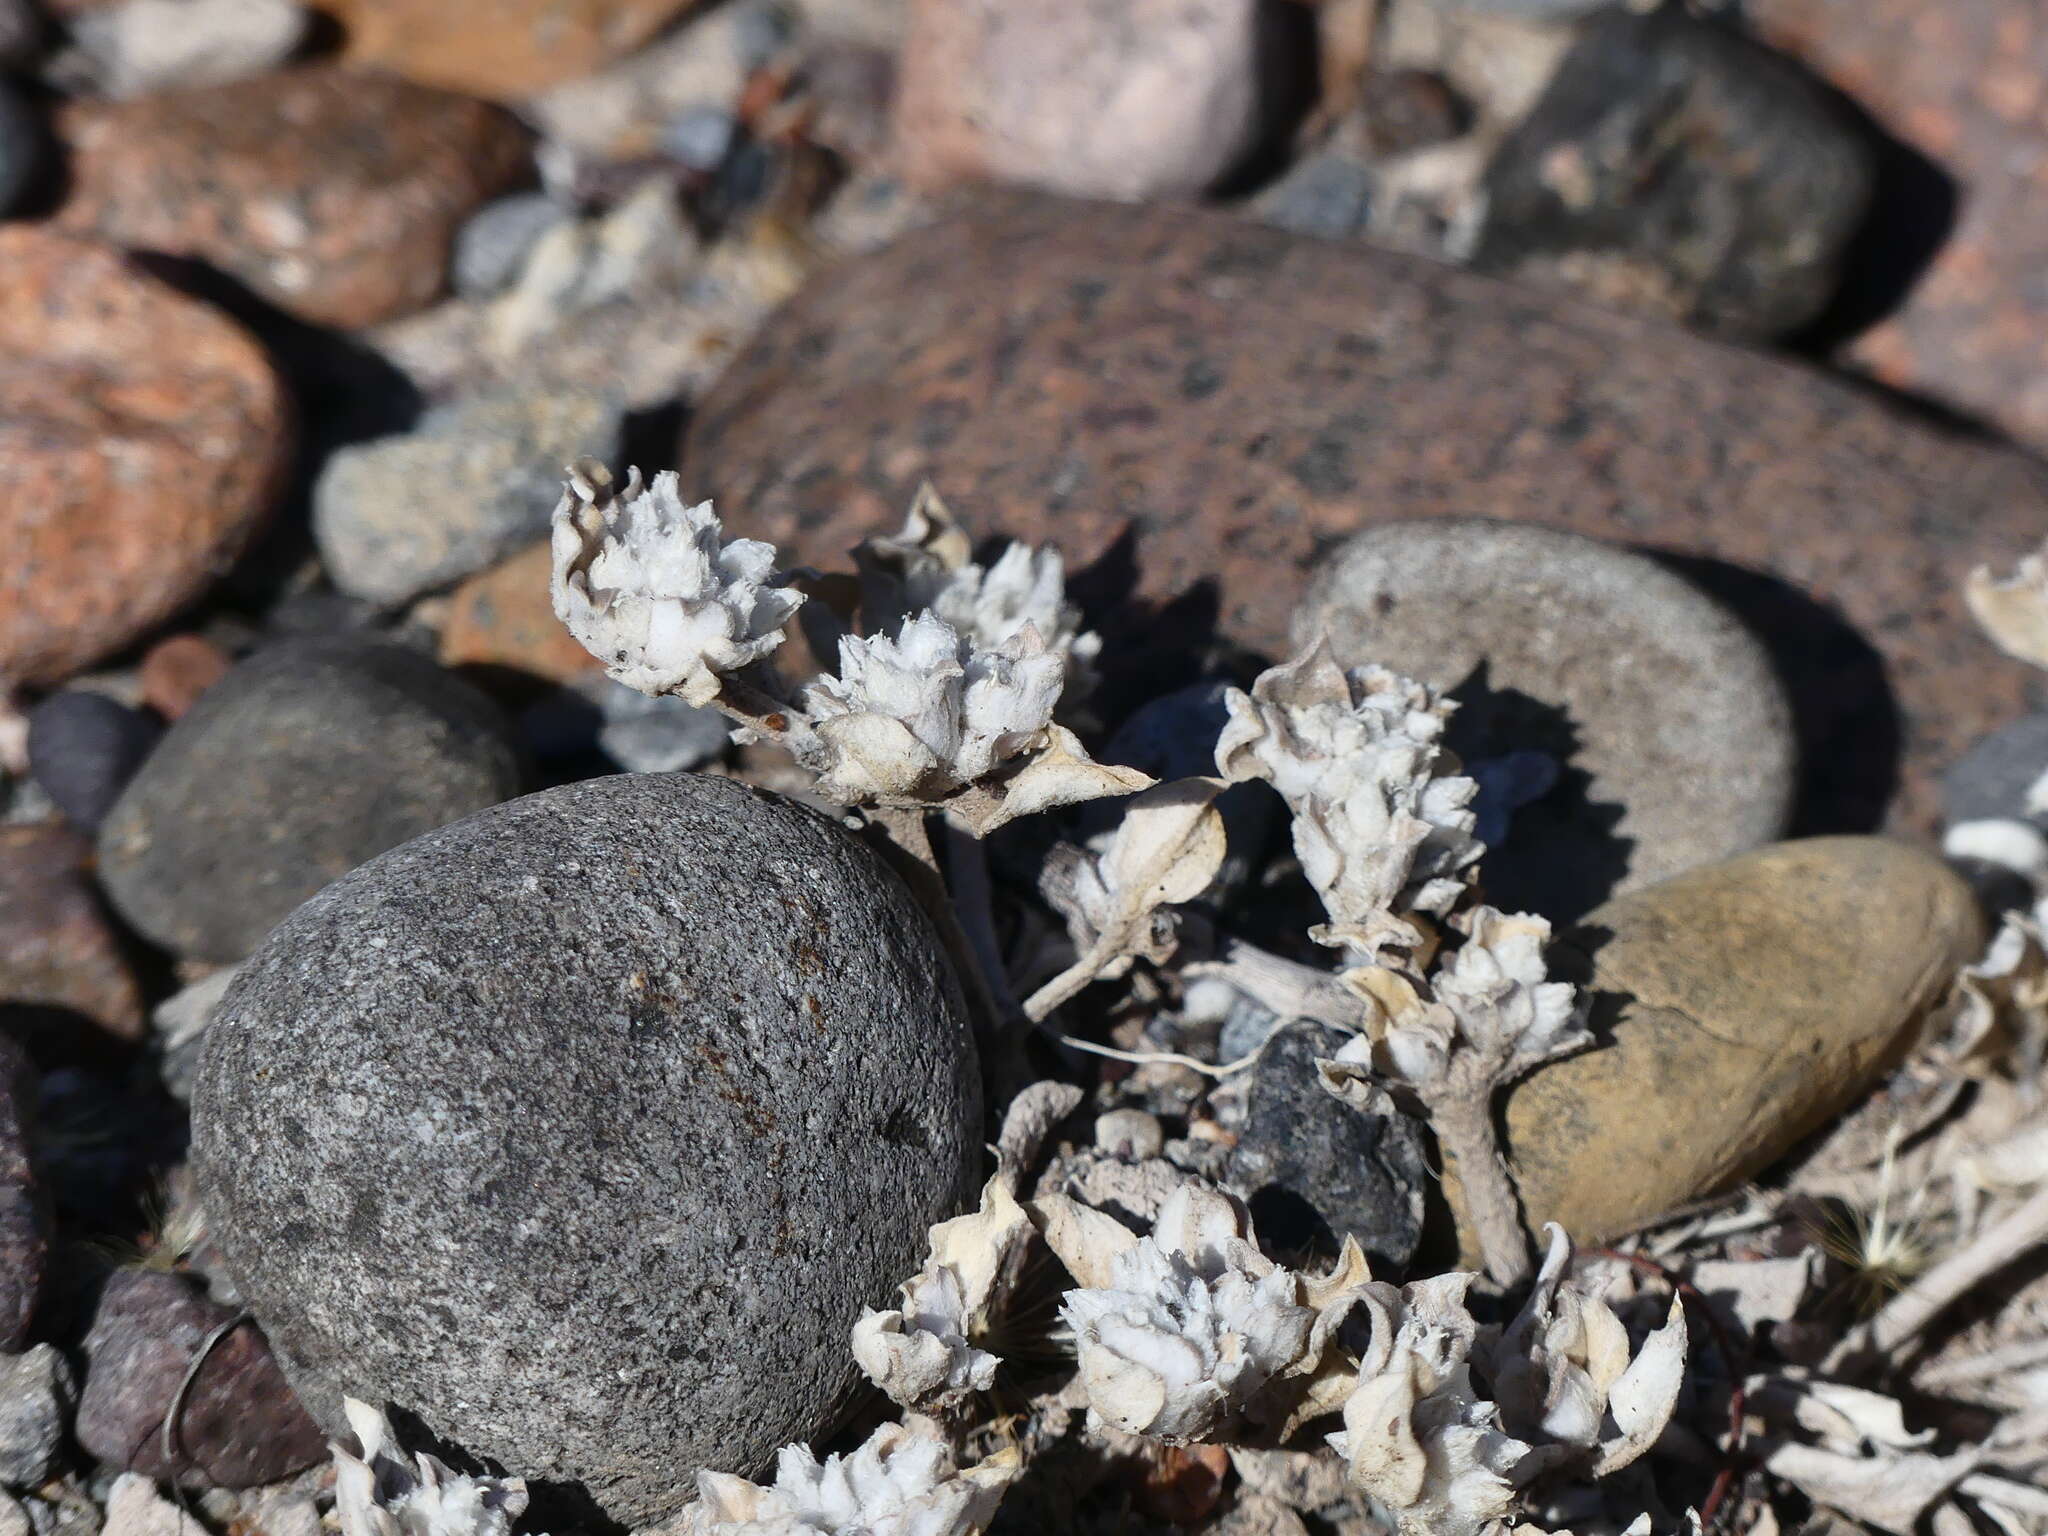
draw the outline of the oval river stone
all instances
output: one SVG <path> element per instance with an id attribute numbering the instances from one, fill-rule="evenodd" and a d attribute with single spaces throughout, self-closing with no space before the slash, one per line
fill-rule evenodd
<path id="1" fill-rule="evenodd" d="M 1579 1241 L 1600 1242 L 1761 1171 L 1852 1102 L 1909 1045 L 1913 1028 L 1984 942 L 1982 920 L 1969 887 L 1938 858 L 1902 843 L 1871 837 L 1830 837 L 1784 843 L 1685 874 L 1601 906 L 1561 939 L 1552 954 L 1552 973 L 1590 990 L 1595 1048 L 1539 1067 L 1509 1091 L 1506 1102 L 1507 1148 L 1529 1225 L 1559 1221 Z M 1457 1205 L 1454 1170 L 1444 1188 Z"/>
<path id="2" fill-rule="evenodd" d="M 342 1393 L 398 1406 L 465 1449 L 532 1478 L 545 1517 L 651 1524 L 692 1498 L 698 1468 L 758 1473 L 777 1447 L 828 1432 L 856 1381 L 848 1330 L 923 1261 L 928 1228 L 968 1202 L 983 1142 L 977 1064 L 962 997 L 927 918 L 878 856 L 826 816 L 725 779 L 676 774 L 588 779 L 494 807 L 381 855 L 305 903 L 245 965 L 212 1022 L 194 1096 L 194 1163 L 213 1231 L 232 1274 L 314 1417 L 338 1432 Z"/>

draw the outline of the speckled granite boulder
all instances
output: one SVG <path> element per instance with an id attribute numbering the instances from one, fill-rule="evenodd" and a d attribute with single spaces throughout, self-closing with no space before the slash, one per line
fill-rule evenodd
<path id="1" fill-rule="evenodd" d="M 1356 535 L 1328 560 L 1296 615 L 1292 635 L 1299 646 L 1326 634 L 1343 666 L 1375 662 L 1449 690 L 1460 703 L 1448 740 L 1469 766 L 1519 751 L 1544 753 L 1560 767 L 1558 783 L 1512 816 L 1507 837 L 1489 851 L 1484 870 L 1489 901 L 1569 921 L 1608 897 L 1770 842 L 1785 832 L 1796 789 L 1797 749 L 1790 709 L 1767 652 L 1731 613 L 1643 554 L 1551 529 L 1474 518 L 1387 523 Z"/>
<path id="2" fill-rule="evenodd" d="M 146 936 L 183 956 L 226 962 L 242 959 L 296 904 L 374 855 L 511 795 L 519 788 L 519 766 L 503 720 L 489 699 L 424 656 L 392 645 L 345 639 L 305 639 L 274 644 L 237 666 L 178 721 L 123 792 L 99 830 L 100 881 L 121 915 Z"/>
<path id="3" fill-rule="evenodd" d="M 1148 698 L 1187 680 L 1209 631 L 1277 656 L 1308 578 L 1336 540 L 1376 521 L 1447 514 L 1531 520 L 1685 556 L 1685 571 L 1757 628 L 1786 673 L 1807 766 L 1797 828 L 1838 830 L 1935 821 L 1934 773 L 1992 727 L 2024 712 L 2029 670 L 2002 660 L 1964 615 L 1958 585 L 1973 562 L 2010 562 L 2048 527 L 2048 469 L 2019 454 L 1950 437 L 1816 372 L 1648 322 L 1366 246 L 1324 243 L 1211 212 L 985 194 L 978 209 L 926 228 L 813 284 L 765 327 L 695 410 L 682 466 L 688 491 L 716 496 L 742 534 L 784 541 L 798 560 L 836 564 L 864 533 L 897 526 L 917 484 L 928 477 L 974 530 L 1057 540 L 1075 567 L 1114 554 L 1075 586 L 1110 632 L 1111 694 L 1135 678 Z"/>
<path id="4" fill-rule="evenodd" d="M 212 1021 L 193 1103 L 201 1195 L 230 1270 L 314 1415 L 338 1429 L 340 1393 L 396 1403 L 471 1452 L 501 1460 L 584 1513 L 642 1526 L 680 1508 L 700 1466 L 756 1472 L 778 1446 L 825 1432 L 857 1375 L 845 1340 L 862 1306 L 879 1304 L 923 1259 L 927 1228 L 970 1198 L 982 1141 L 977 1070 L 963 1004 L 936 938 L 906 890 L 875 855 L 827 818 L 725 779 L 663 774 L 583 781 L 496 807 L 383 855 L 304 905 L 246 965 Z"/>

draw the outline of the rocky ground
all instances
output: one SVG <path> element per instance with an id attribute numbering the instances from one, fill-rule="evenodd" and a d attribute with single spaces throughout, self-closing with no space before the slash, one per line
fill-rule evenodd
<path id="1" fill-rule="evenodd" d="M 524 1530 L 621 1532 L 674 1520 L 698 1469 L 756 1476 L 785 1441 L 844 1452 L 897 1416 L 988 1484 L 944 1522 L 758 1508 L 714 1478 L 694 1520 L 788 1531 L 1050 1529 L 1475 1536 L 1510 1516 L 1395 1496 L 1336 1423 L 1116 1421 L 1086 1320 L 1103 1252 L 1222 1220 L 1244 1283 L 1297 1285 L 1329 1321 L 1293 1375 L 1372 1374 L 1357 1317 L 1417 1318 L 1435 1275 L 1484 1267 L 1459 1349 L 1535 1468 L 1511 1521 L 1583 1531 L 2048 1531 L 2048 1125 L 2039 1096 L 2048 1036 L 2048 571 L 2021 563 L 2048 531 L 2048 20 L 2035 0 L 1672 0 L 190 0 L 0 0 L 0 1210 L 0 1535 L 504 1536 L 503 1488 L 463 1516 L 404 1501 L 377 1434 L 531 1485 Z M 833 622 L 884 634 L 919 588 L 1021 540 L 1062 703 L 973 771 L 884 792 L 819 746 L 824 697 L 697 673 L 658 680 L 562 617 L 578 517 L 623 516 L 601 486 L 561 503 L 567 464 L 663 470 L 780 560 L 758 620 L 791 683 L 837 666 Z M 1518 1420 L 1515 1316 L 1557 1327 L 1561 1277 L 1503 1276 L 1450 1121 L 1385 1052 L 1486 939 L 1494 908 L 1546 924 L 1534 985 L 1571 987 L 1592 1045 L 1522 1063 L 1481 1097 L 1528 1259 L 1561 1223 L 1629 1358 L 1677 1307 L 1691 1338 L 1683 1384 L 1625 1470 L 1569 1483 L 1553 1410 Z M 1288 768 L 1232 771 L 1217 746 L 1320 640 L 1334 669 L 1382 665 L 1419 685 L 1413 782 L 1470 785 L 1432 824 L 1484 849 L 1372 912 L 1416 939 L 1309 937 L 1356 918 Z M 971 1313 L 942 1404 L 847 1330 L 950 1261 Z M 1164 825 L 1089 797 L 1223 778 L 1189 801 L 1173 866 L 1114 927 L 1119 828 Z M 1096 786 L 997 830 L 986 797 L 1070 745 Z M 1597 1382 L 1601 1434 L 1634 1413 L 1579 1346 L 1550 1346 Z M 929 485 L 966 527 L 904 520 Z M 1337 1289 L 1351 1237 L 1381 1290 Z M 393 1408 L 394 1432 L 345 1418 L 345 1395 Z"/>

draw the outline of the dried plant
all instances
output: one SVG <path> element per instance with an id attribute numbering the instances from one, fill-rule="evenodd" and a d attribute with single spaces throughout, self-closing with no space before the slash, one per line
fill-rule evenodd
<path id="1" fill-rule="evenodd" d="M 945 1442 L 884 1423 L 855 1451 L 818 1460 L 802 1447 L 786 1447 L 779 1455 L 774 1483 L 763 1486 L 735 1476 L 707 1471 L 698 1474 L 699 1500 L 683 1518 L 685 1536 L 971 1536 L 985 1529 L 1020 1466 L 1014 1454 L 997 1456 L 970 1468 L 958 1469 Z"/>
<path id="2" fill-rule="evenodd" d="M 2010 574 L 2001 578 L 1987 565 L 1976 567 L 1970 573 L 1963 589 L 1968 606 L 1982 628 L 2007 654 L 2038 667 L 2048 668 L 2048 541 L 2042 548 L 2022 558 Z"/>
<path id="3" fill-rule="evenodd" d="M 336 1514 L 344 1536 L 506 1536 L 528 1502 L 525 1481 L 519 1478 L 499 1479 L 458 1475 L 423 1451 L 409 1463 L 400 1451 L 390 1421 L 380 1409 L 348 1397 L 343 1409 L 361 1447 L 356 1455 L 334 1444 Z"/>

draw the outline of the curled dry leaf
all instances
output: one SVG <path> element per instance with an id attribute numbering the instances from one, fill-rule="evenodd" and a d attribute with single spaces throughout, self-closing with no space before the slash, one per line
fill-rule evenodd
<path id="1" fill-rule="evenodd" d="M 1557 1461 L 1577 1461 L 1601 1478 L 1628 1465 L 1648 1451 L 1672 1417 L 1683 1380 L 1686 1351 L 1686 1325 L 1682 1306 L 1674 1295 L 1666 1321 L 1632 1355 L 1627 1329 L 1603 1299 L 1567 1277 L 1574 1250 L 1562 1228 L 1551 1224 L 1548 1254 L 1522 1310 L 1489 1349 L 1494 1389 L 1506 1427 L 1522 1439 L 1563 1452 Z"/>
<path id="2" fill-rule="evenodd" d="M 1227 849 L 1224 822 L 1212 802 L 1225 786 L 1214 778 L 1188 778 L 1153 787 L 1132 797 L 1120 822 L 1098 853 L 1062 843 L 1046 866 L 1040 890 L 1066 921 L 1078 957 L 1074 966 L 1052 981 L 1024 1005 L 1028 1015 L 1039 1019 L 1090 979 L 1123 975 L 1137 957 L 1162 962 L 1172 955 L 1178 940 L 1169 907 L 1195 899 L 1214 881 Z"/>
<path id="3" fill-rule="evenodd" d="M 1946 1456 L 1917 1451 L 1881 1451 L 1869 1454 L 1846 1454 L 1786 1439 L 1766 1449 L 1761 1465 L 1817 1502 L 1863 1523 L 1900 1536 L 1911 1536 L 1924 1515 L 1982 1462 L 1985 1453 L 1977 1448 Z"/>
<path id="4" fill-rule="evenodd" d="M 523 1478 L 462 1477 L 425 1452 L 407 1462 L 385 1413 L 354 1398 L 344 1398 L 344 1412 L 361 1448 L 357 1456 L 334 1444 L 336 1515 L 344 1536 L 508 1536 L 512 1524 L 525 1509 L 528 1495 Z"/>
<path id="5" fill-rule="evenodd" d="M 802 1446 L 788 1446 L 779 1453 L 774 1483 L 763 1486 L 725 1473 L 699 1472 L 699 1501 L 685 1512 L 680 1528 L 684 1536 L 972 1536 L 986 1528 L 1005 1492 L 1022 1468 L 1014 1450 L 993 1456 L 970 1468 L 958 1469 L 946 1444 L 895 1424 L 883 1424 L 854 1452 L 818 1459 Z"/>
<path id="6" fill-rule="evenodd" d="M 1218 772 L 1231 783 L 1262 778 L 1275 786 L 1292 811 L 1294 846 L 1332 922 L 1314 936 L 1370 961 L 1387 947 L 1416 948 L 1423 936 L 1406 914 L 1449 911 L 1484 848 L 1473 835 L 1475 782 L 1458 774 L 1456 761 L 1439 743 L 1453 705 L 1422 685 L 1375 666 L 1343 671 L 1320 640 L 1300 657 L 1260 675 L 1249 694 L 1233 689 L 1225 695 L 1230 718 L 1215 747 Z"/>
<path id="7" fill-rule="evenodd" d="M 997 1143 L 997 1174 L 1013 1195 L 1019 1190 L 1023 1175 L 1034 1161 L 1054 1128 L 1078 1107 L 1086 1094 L 1079 1085 L 1048 1078 L 1030 1085 L 1017 1094 L 1005 1112 Z"/>
<path id="8" fill-rule="evenodd" d="M 727 539 L 709 501 L 688 506 L 681 500 L 677 474 L 664 471 L 643 489 L 638 469 L 630 469 L 624 490 L 615 494 L 609 474 L 592 460 L 572 466 L 562 499 L 552 513 L 552 595 L 556 615 L 616 681 L 651 695 L 674 694 L 699 707 L 713 702 L 730 674 L 763 660 L 785 640 L 785 625 L 805 599 L 782 586 L 774 569 L 775 546 L 750 539 Z"/>
<path id="9" fill-rule="evenodd" d="M 1997 577 L 1988 565 L 1973 569 L 1964 586 L 1965 599 L 1975 619 L 1995 643 L 2009 655 L 2040 667 L 2048 667 L 2048 542 L 2041 549 L 2021 559 L 2014 571 L 2004 578 Z"/>

